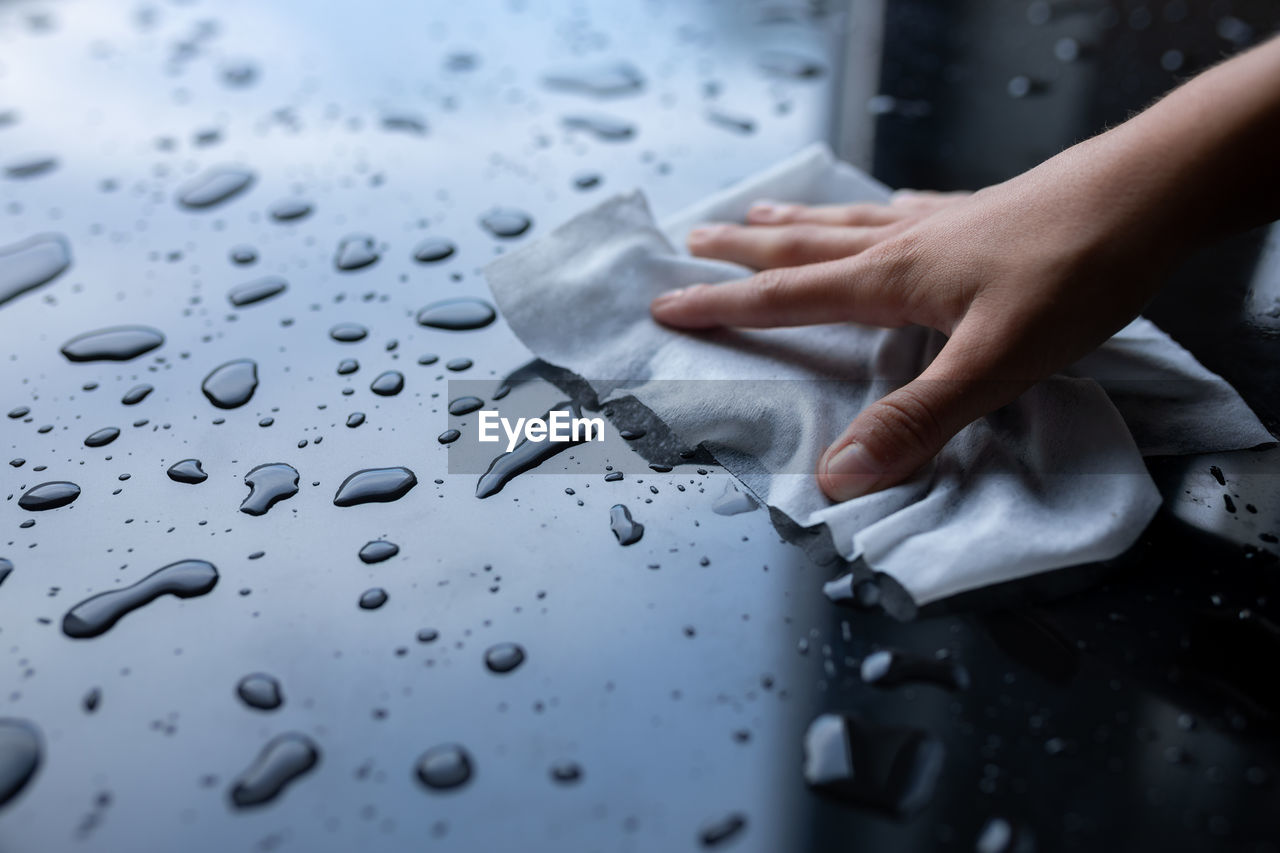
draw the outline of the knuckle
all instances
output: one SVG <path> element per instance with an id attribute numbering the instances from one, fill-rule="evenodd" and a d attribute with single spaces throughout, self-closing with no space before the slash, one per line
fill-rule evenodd
<path id="1" fill-rule="evenodd" d="M 806 227 L 798 227 L 792 226 L 780 230 L 769 248 L 768 259 L 772 266 L 795 266 L 803 263 L 807 255 L 806 249 L 811 229 Z"/>
<path id="2" fill-rule="evenodd" d="M 881 399 L 868 410 L 867 415 L 877 439 L 876 446 L 882 448 L 886 458 L 879 460 L 889 467 L 901 462 L 910 468 L 919 463 L 918 458 L 896 459 L 901 455 L 912 457 L 916 454 L 926 452 L 931 453 L 945 443 L 946 433 L 932 403 L 920 392 L 907 386 Z"/>
<path id="3" fill-rule="evenodd" d="M 754 279 L 753 286 L 755 301 L 763 308 L 767 310 L 783 309 L 791 299 L 792 289 L 790 276 L 782 270 L 768 270 L 758 274 Z"/>

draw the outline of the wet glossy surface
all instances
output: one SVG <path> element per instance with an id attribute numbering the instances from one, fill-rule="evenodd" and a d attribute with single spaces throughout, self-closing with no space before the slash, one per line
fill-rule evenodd
<path id="1" fill-rule="evenodd" d="M 1268 661 L 1278 655 L 1275 474 L 1252 475 L 1240 454 L 1169 468 L 1161 478 L 1172 509 L 1127 558 L 897 622 L 892 586 L 849 579 L 838 607 L 821 590 L 843 568 L 812 561 L 706 461 L 640 455 L 655 432 L 568 448 L 484 446 L 480 464 L 453 471 L 475 440 L 475 414 L 449 415 L 449 402 L 467 395 L 512 417 L 541 415 L 568 394 L 538 381 L 500 395 L 501 379 L 530 358 L 492 309 L 479 269 L 611 193 L 643 188 L 659 218 L 831 131 L 839 115 L 869 116 L 880 136 L 869 161 L 893 185 L 970 187 L 1001 179 L 1150 100 L 1182 74 L 1269 32 L 1275 11 L 1261 3 L 891 3 L 879 95 L 836 108 L 830 89 L 842 80 L 839 16 L 823 3 L 394 3 L 356 10 L 299 2 L 67 2 L 0 5 L 0 166 L 54 157 L 58 167 L 24 179 L 1 178 L 0 249 L 56 233 L 70 249 L 71 266 L 0 305 L 0 412 L 5 451 L 0 574 L 0 662 L 7 664 L 3 714 L 42 731 L 40 768 L 0 811 L 0 846 L 17 850 L 734 850 L 970 850 L 1035 838 L 1036 849 L 1274 850 L 1278 699 Z M 1256 245 L 1190 277 L 1216 286 L 1161 317 L 1275 423 L 1274 317 L 1240 307 Z M 90 640 L 62 634 L 66 612 L 191 555 L 217 565 L 218 586 L 187 601 L 163 595 Z M 860 786 L 835 772 L 805 784 L 805 732 L 825 711 L 926 738 L 873 738 L 876 786 Z M 865 662 L 885 651 L 964 666 L 968 688 L 864 682 Z M 245 473 L 270 459 L 298 471 L 297 493 L 259 518 L 240 513 Z M 217 365 L 252 359 L 259 385 L 236 409 L 213 406 L 200 387 Z M 236 688 L 249 672 L 277 679 L 285 703 L 270 711 L 248 705 Z M 38 513 L 18 506 L 34 486 L 73 481 L 75 502 Z M 272 276 L 290 287 L 240 309 L 227 301 L 233 289 Z M 627 138 L 602 138 L 563 119 L 595 114 L 634 126 Z M 627 506 L 645 535 L 621 548 L 607 521 L 612 506 Z M 524 660 L 504 675 L 488 668 L 486 651 L 517 644 Z M 170 481 L 169 468 L 199 458 L 208 476 L 198 487 Z M 380 539 L 402 548 L 396 558 L 366 565 L 359 550 Z M 400 394 L 380 397 L 369 385 L 388 370 L 406 377 Z M 110 424 L 122 430 L 110 447 L 84 448 L 85 435 Z M 481 224 L 495 210 L 522 214 L 502 224 L 503 238 Z M 0 283 L 38 276 L 0 264 Z M 1177 520 L 1192 516 L 1218 532 L 1209 538 Z M 387 596 L 376 610 L 358 606 L 369 589 Z M 48 245 L 29 269 L 58 266 Z M 120 331 L 58 349 L 88 331 Z M 485 387 L 449 390 L 463 376 Z"/>

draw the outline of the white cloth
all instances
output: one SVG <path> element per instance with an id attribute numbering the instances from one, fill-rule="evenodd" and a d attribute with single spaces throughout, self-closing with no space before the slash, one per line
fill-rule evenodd
<path id="1" fill-rule="evenodd" d="M 804 527 L 826 524 L 838 552 L 897 579 L 919 604 L 1034 573 L 1114 557 L 1135 542 L 1161 501 L 1140 456 L 1253 447 L 1274 440 L 1232 388 L 1146 320 L 1136 321 L 1066 373 L 1042 382 L 1009 406 L 961 430 L 934 462 L 906 484 L 835 505 L 822 495 L 812 474 L 822 452 L 865 405 L 916 375 L 940 349 L 941 335 L 919 327 L 888 330 L 848 324 L 786 329 L 689 333 L 662 328 L 651 319 L 647 304 L 660 292 L 678 286 L 740 278 L 748 271 L 730 264 L 690 258 L 675 251 L 690 225 L 706 221 L 741 221 L 749 204 L 760 199 L 816 203 L 886 200 L 888 190 L 851 167 L 834 161 L 825 146 L 814 146 L 671 219 L 660 229 L 639 193 L 611 198 L 485 269 L 491 289 L 510 327 L 536 355 L 589 381 L 601 397 L 634 395 L 688 444 L 702 443 L 760 499 Z"/>

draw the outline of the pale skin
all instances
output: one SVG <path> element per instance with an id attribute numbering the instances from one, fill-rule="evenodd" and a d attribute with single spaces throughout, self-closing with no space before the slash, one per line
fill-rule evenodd
<path id="1" fill-rule="evenodd" d="M 962 427 L 1010 402 L 1033 384 L 1079 359 L 1133 319 L 1159 288 L 1169 269 L 1189 251 L 1213 239 L 1280 217 L 1280 40 L 1271 40 L 1192 79 L 1141 114 L 1005 182 L 970 194 L 897 193 L 890 204 L 810 207 L 762 202 L 751 209 L 745 225 L 715 224 L 692 230 L 687 241 L 693 255 L 733 261 L 760 271 L 749 278 L 717 285 L 696 285 L 660 295 L 650 306 L 655 320 L 675 328 L 776 327 L 852 321 L 889 327 L 917 324 L 937 329 L 949 337 L 942 350 L 920 376 L 863 410 L 819 460 L 816 475 L 825 495 L 839 502 L 900 483 L 922 468 Z"/>

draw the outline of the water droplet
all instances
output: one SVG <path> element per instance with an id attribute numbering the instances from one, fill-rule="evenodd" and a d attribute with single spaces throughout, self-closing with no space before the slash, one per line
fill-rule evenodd
<path id="1" fill-rule="evenodd" d="M 359 364 L 357 360 L 348 358 L 339 362 L 337 369 L 338 375 L 349 375 L 357 372 L 359 368 Z"/>
<path id="2" fill-rule="evenodd" d="M 619 471 L 614 471 L 605 475 L 604 480 L 607 482 L 616 482 L 624 479 L 623 473 Z"/>
<path id="3" fill-rule="evenodd" d="M 804 775 L 807 783 L 819 791 L 848 802 L 895 815 L 907 815 L 920 809 L 930 801 L 942 767 L 944 750 L 941 741 L 918 729 L 873 725 L 851 715 L 823 714 L 811 722 L 804 739 Z"/>
<path id="4" fill-rule="evenodd" d="M 41 176 L 56 169 L 59 163 L 56 157 L 41 155 L 34 155 L 11 163 L 5 167 L 6 177 L 13 179 L 26 179 Z"/>
<path id="5" fill-rule="evenodd" d="M 224 65 L 221 71 L 221 78 L 226 85 L 233 88 L 242 88 L 252 85 L 258 78 L 258 68 L 253 62 L 245 60 L 239 60 Z"/>
<path id="6" fill-rule="evenodd" d="M 284 702 L 280 682 L 273 676 L 263 673 L 253 673 L 243 677 L 238 683 L 236 689 L 237 695 L 247 705 L 258 710 L 273 710 L 280 707 Z"/>
<path id="7" fill-rule="evenodd" d="M 102 692 L 100 688 L 95 686 L 85 693 L 81 701 L 82 706 L 86 713 L 94 713 L 100 705 L 102 697 Z"/>
<path id="8" fill-rule="evenodd" d="M 374 379 L 370 386 L 372 392 L 381 396 L 393 396 L 399 394 L 404 386 L 404 376 L 398 371 L 390 370 L 384 372 Z"/>
<path id="9" fill-rule="evenodd" d="M 7 415 L 11 419 L 17 419 L 25 417 L 30 413 L 30 408 L 25 406 L 19 406 L 10 410 Z"/>
<path id="10" fill-rule="evenodd" d="M 852 573 L 846 573 L 824 584 L 823 593 L 832 602 L 841 606 L 864 610 L 876 609 L 881 600 L 881 589 L 874 578 L 864 577 L 859 578 Z"/>
<path id="11" fill-rule="evenodd" d="M 208 208 L 227 201 L 245 191 L 253 184 L 255 177 L 254 173 L 244 168 L 235 166 L 219 166 L 207 170 L 179 188 L 177 195 L 178 204 L 184 208 L 196 210 Z"/>
<path id="12" fill-rule="evenodd" d="M 525 659 L 525 654 L 523 648 L 517 644 L 508 642 L 503 642 L 490 647 L 485 653 L 484 658 L 487 668 L 494 673 L 503 674 L 511 672 L 521 665 Z"/>
<path id="13" fill-rule="evenodd" d="M 268 276 L 233 287 L 228 293 L 227 298 L 234 307 L 242 307 L 262 301 L 284 292 L 288 286 L 286 280 L 278 276 Z"/>
<path id="14" fill-rule="evenodd" d="M 313 207 L 311 203 L 303 199 L 293 198 L 287 198 L 274 203 L 269 209 L 269 214 L 274 221 L 281 222 L 289 222 L 305 218 L 313 212 Z"/>
<path id="15" fill-rule="evenodd" d="M 731 481 L 727 481 L 721 496 L 716 499 L 712 508 L 715 513 L 724 516 L 731 516 L 755 510 L 759 506 L 752 496 L 742 491 Z"/>
<path id="16" fill-rule="evenodd" d="M 546 74 L 543 79 L 544 84 L 553 89 L 596 97 L 609 97 L 637 93 L 643 88 L 645 81 L 643 74 L 630 63 L 619 61 L 607 61 L 590 65 L 555 70 Z"/>
<path id="17" fill-rule="evenodd" d="M 245 475 L 244 481 L 250 488 L 250 492 L 240 506 L 240 511 L 255 516 L 262 516 L 276 503 L 294 496 L 298 492 L 299 472 L 286 463 L 270 463 L 255 467 Z"/>
<path id="18" fill-rule="evenodd" d="M 405 113 L 390 113 L 383 115 L 381 122 L 383 129 L 392 132 L 400 132 L 418 136 L 425 135 L 428 129 L 426 121 L 419 116 Z"/>
<path id="19" fill-rule="evenodd" d="M 701 845 L 708 848 L 716 847 L 731 841 L 741 834 L 747 824 L 746 816 L 736 812 L 708 822 L 700 829 L 699 838 Z"/>
<path id="20" fill-rule="evenodd" d="M 108 445 L 118 438 L 120 434 L 119 428 L 113 426 L 103 428 L 96 431 L 87 436 L 84 441 L 85 446 L 94 448 Z"/>
<path id="21" fill-rule="evenodd" d="M 440 444 L 445 445 L 450 444 L 457 440 L 461 437 L 461 433 L 456 429 L 448 429 L 438 435 L 437 440 Z"/>
<path id="22" fill-rule="evenodd" d="M 24 720 L 13 718 L 0 718 L 0 806 L 3 806 L 19 794 L 35 774 L 41 762 L 43 750 L 39 730 L 32 724 Z"/>
<path id="23" fill-rule="evenodd" d="M 496 312 L 492 305 L 480 299 L 468 298 L 454 298 L 440 301 L 430 304 L 419 311 L 416 318 L 419 325 L 453 331 L 464 331 L 482 328 L 492 323 L 496 318 Z"/>
<path id="24" fill-rule="evenodd" d="M 51 282 L 67 269 L 71 263 L 70 245 L 61 234 L 39 234 L 18 242 L 0 247 L 0 305 L 26 292 Z"/>
<path id="25" fill-rule="evenodd" d="M 626 140 L 634 136 L 636 130 L 635 125 L 623 119 L 598 113 L 578 114 L 563 117 L 562 122 L 565 127 L 570 129 L 587 131 L 600 140 L 613 142 Z"/>
<path id="26" fill-rule="evenodd" d="M 551 766 L 550 775 L 553 781 L 562 784 L 571 784 L 580 781 L 583 775 L 581 766 L 575 762 L 571 761 L 561 761 Z"/>
<path id="27" fill-rule="evenodd" d="M 238 359 L 226 363 L 216 368 L 206 377 L 201 386 L 204 394 L 216 407 L 224 409 L 236 408 L 245 404 L 251 399 L 258 385 L 257 368 L 256 362 L 249 359 Z"/>
<path id="28" fill-rule="evenodd" d="M 424 752 L 416 764 L 416 774 L 421 783 L 430 788 L 440 790 L 456 788 L 466 783 L 471 777 L 473 773 L 471 758 L 466 749 L 457 744 L 442 744 L 433 747 Z"/>
<path id="29" fill-rule="evenodd" d="M 480 220 L 480 224 L 494 236 L 505 239 L 515 238 L 525 233 L 533 224 L 530 216 L 522 211 L 511 208 L 494 208 L 483 215 Z"/>
<path id="30" fill-rule="evenodd" d="M 358 270 L 371 265 L 378 261 L 380 257 L 375 240 L 372 236 L 361 234 L 355 234 L 344 237 L 339 243 L 335 257 L 335 264 L 338 270 L 347 272 Z"/>
<path id="31" fill-rule="evenodd" d="M 329 334 L 333 340 L 345 343 L 353 343 L 364 339 L 368 334 L 367 328 L 357 323 L 345 322 L 336 325 L 331 328 Z"/>
<path id="32" fill-rule="evenodd" d="M 231 249 L 229 255 L 232 261 L 239 265 L 246 265 L 254 263 L 258 258 L 257 250 L 251 246 L 243 245 L 238 245 Z"/>
<path id="33" fill-rule="evenodd" d="M 366 418 L 365 414 L 362 412 L 353 412 L 348 417 L 346 421 L 346 426 L 350 428 L 354 428 L 358 427 L 364 423 Z"/>
<path id="34" fill-rule="evenodd" d="M 1035 853 L 1037 848 L 1033 834 L 1024 826 L 1015 825 L 1000 817 L 993 817 L 986 822 L 977 839 L 974 847 L 975 853 Z"/>
<path id="35" fill-rule="evenodd" d="M 165 341 L 163 334 L 152 328 L 141 326 L 120 326 L 97 330 L 74 337 L 62 346 L 61 353 L 72 362 L 105 361 L 127 361 L 146 353 L 162 345 Z"/>
<path id="36" fill-rule="evenodd" d="M 625 505 L 619 504 L 613 506 L 610 510 L 610 526 L 620 545 L 628 546 L 641 540 L 644 530 L 644 525 L 633 520 L 629 510 Z"/>
<path id="37" fill-rule="evenodd" d="M 447 370 L 457 372 L 465 371 L 473 366 L 473 361 L 468 358 L 458 358 L 448 361 L 445 366 Z"/>
<path id="38" fill-rule="evenodd" d="M 602 176 L 597 173 L 580 173 L 573 178 L 573 184 L 576 189 L 581 190 L 593 189 L 601 184 L 603 180 Z"/>
<path id="39" fill-rule="evenodd" d="M 373 502 L 388 502 L 400 499 L 418 483 L 416 477 L 410 469 L 403 467 L 388 467 L 360 470 L 347 477 L 340 486 L 333 501 L 336 506 L 347 507 Z"/>
<path id="40" fill-rule="evenodd" d="M 753 118 L 744 114 L 731 112 L 718 108 L 710 108 L 705 114 L 708 121 L 717 126 L 743 135 L 752 134 L 755 130 L 755 122 Z"/>
<path id="41" fill-rule="evenodd" d="M 367 590 L 362 593 L 358 601 L 359 608 L 366 610 L 375 610 L 383 606 L 388 601 L 388 595 L 384 589 L 376 587 Z"/>
<path id="42" fill-rule="evenodd" d="M 250 767 L 245 770 L 232 785 L 229 794 L 232 804 L 238 808 L 257 806 L 267 803 L 276 798 L 289 784 L 315 767 L 320 757 L 319 748 L 311 738 L 304 734 L 292 732 L 276 736 L 264 746 Z"/>
<path id="43" fill-rule="evenodd" d="M 184 560 L 164 566 L 131 585 L 97 594 L 77 604 L 66 613 L 62 622 L 62 630 L 67 636 L 78 639 L 96 637 L 106 632 L 123 616 L 166 594 L 187 598 L 204 595 L 213 589 L 218 579 L 218 572 L 213 564 L 199 560 Z"/>
<path id="44" fill-rule="evenodd" d="M 449 403 L 448 410 L 451 415 L 458 416 L 465 415 L 478 410 L 483 407 L 484 401 L 480 398 L 472 396 L 464 396 L 454 399 Z"/>
<path id="45" fill-rule="evenodd" d="M 391 558 L 399 553 L 399 546 L 387 540 L 372 540 L 365 544 L 358 553 L 359 559 L 366 564 L 376 564 Z"/>
<path id="46" fill-rule="evenodd" d="M 208 477 L 207 473 L 203 470 L 201 461 L 195 458 L 182 460 L 173 464 L 167 471 L 169 478 L 176 482 L 187 484 L 198 484 L 204 482 Z"/>
<path id="47" fill-rule="evenodd" d="M 0 584 L 3 584 L 4 580 L 11 574 L 14 568 L 12 561 L 6 558 L 0 558 Z"/>
<path id="48" fill-rule="evenodd" d="M 54 509 L 68 505 L 77 499 L 81 492 L 79 486 L 71 482 L 65 481 L 52 481 L 39 484 L 28 489 L 19 499 L 19 508 L 30 511 L 41 511 Z"/>
<path id="49" fill-rule="evenodd" d="M 797 79 L 815 79 L 824 75 L 827 67 L 818 59 L 783 50 L 770 50 L 762 53 L 758 59 L 758 65 L 765 72 L 772 75 Z"/>
<path id="50" fill-rule="evenodd" d="M 949 660 L 924 657 L 897 650 L 880 650 L 871 653 L 864 658 L 861 665 L 861 678 L 866 683 L 881 687 L 889 687 L 902 684 L 928 683 L 953 691 L 968 688 L 969 676 L 967 670 L 959 663 Z"/>
<path id="51" fill-rule="evenodd" d="M 433 263 L 445 260 L 455 254 L 456 248 L 451 241 L 438 237 L 428 237 L 420 241 L 413 251 L 413 258 L 420 263 Z"/>
<path id="52" fill-rule="evenodd" d="M 436 363 L 438 360 L 438 355 L 431 353 L 421 355 L 417 360 L 417 364 L 425 366 Z"/>
<path id="53" fill-rule="evenodd" d="M 131 406 L 139 403 L 145 399 L 154 389 L 150 384 L 142 384 L 133 387 L 126 392 L 121 400 L 121 404 Z"/>

